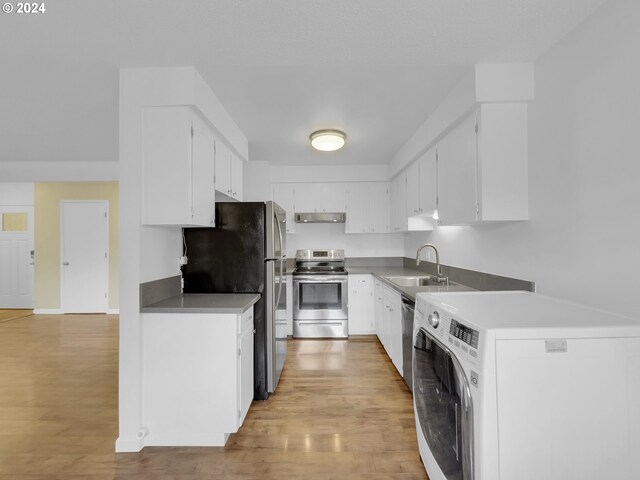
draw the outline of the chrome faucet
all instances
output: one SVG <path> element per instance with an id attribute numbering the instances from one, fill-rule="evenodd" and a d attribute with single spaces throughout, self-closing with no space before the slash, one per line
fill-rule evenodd
<path id="1" fill-rule="evenodd" d="M 432 248 L 435 253 L 435 257 L 437 273 L 437 281 L 449 284 L 448 283 L 448 277 L 443 277 L 442 270 L 440 263 L 439 257 L 439 253 L 437 249 L 432 243 L 427 243 L 418 248 L 416 256 L 416 266 L 420 265 L 420 254 L 423 249 L 427 247 Z"/>

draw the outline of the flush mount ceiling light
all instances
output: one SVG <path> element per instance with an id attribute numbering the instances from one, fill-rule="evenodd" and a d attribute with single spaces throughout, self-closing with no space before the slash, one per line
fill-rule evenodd
<path id="1" fill-rule="evenodd" d="M 334 151 L 343 147 L 346 140 L 346 135 L 343 131 L 328 129 L 320 130 L 311 133 L 309 137 L 312 145 L 316 149 L 322 151 Z"/>

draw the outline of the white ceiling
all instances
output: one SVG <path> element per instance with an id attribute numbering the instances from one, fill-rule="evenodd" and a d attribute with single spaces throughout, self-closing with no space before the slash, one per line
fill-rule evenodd
<path id="1" fill-rule="evenodd" d="M 116 161 L 118 157 L 118 68 L 124 67 L 195 65 L 250 141 L 250 159 L 282 164 L 385 164 L 416 130 L 460 76 L 475 63 L 533 61 L 591 14 L 604 0 L 228 0 L 171 1 L 167 0 L 57 0 L 45 2 L 47 12 L 35 15 L 0 14 L 0 161 Z M 308 144 L 308 133 L 319 127 L 343 128 L 349 139 L 345 149 L 331 153 L 315 153 Z"/>

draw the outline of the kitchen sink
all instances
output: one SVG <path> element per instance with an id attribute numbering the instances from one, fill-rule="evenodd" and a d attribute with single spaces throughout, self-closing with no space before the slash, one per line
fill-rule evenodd
<path id="1" fill-rule="evenodd" d="M 436 286 L 443 286 L 456 285 L 451 282 L 446 281 L 440 282 L 434 278 L 430 276 L 393 276 L 389 277 L 384 277 L 388 280 L 394 283 L 399 286 L 404 287 Z"/>

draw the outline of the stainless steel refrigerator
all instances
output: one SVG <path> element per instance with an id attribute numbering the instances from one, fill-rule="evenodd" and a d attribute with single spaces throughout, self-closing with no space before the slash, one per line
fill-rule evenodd
<path id="1" fill-rule="evenodd" d="M 286 211 L 273 202 L 216 203 L 215 228 L 184 228 L 184 253 L 188 258 L 188 263 L 182 267 L 185 293 L 260 293 L 261 297 L 254 307 L 254 323 L 256 331 L 254 338 L 254 399 L 263 400 L 276 390 L 287 354 L 286 315 Z"/>

